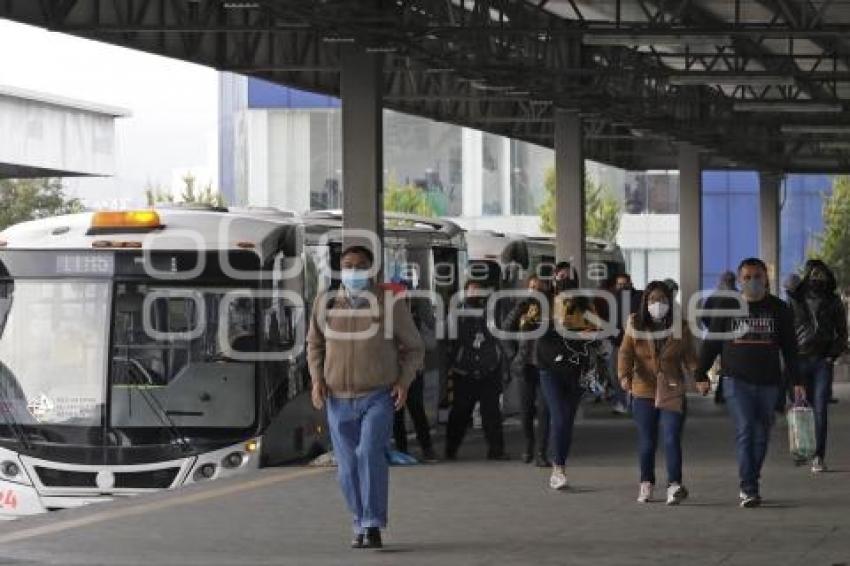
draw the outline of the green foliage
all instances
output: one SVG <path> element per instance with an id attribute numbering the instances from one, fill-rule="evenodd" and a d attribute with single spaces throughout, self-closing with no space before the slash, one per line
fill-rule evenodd
<path id="1" fill-rule="evenodd" d="M 211 182 L 199 190 L 196 186 L 197 180 L 193 174 L 188 173 L 182 178 L 184 186 L 180 196 L 180 202 L 188 204 L 197 204 L 221 207 L 226 206 L 223 196 L 212 188 Z M 145 195 L 148 206 L 154 206 L 161 203 L 173 203 L 176 201 L 174 194 L 157 186 L 149 184 L 145 191 Z"/>
<path id="2" fill-rule="evenodd" d="M 619 201 L 608 193 L 605 187 L 594 182 L 589 177 L 585 175 L 585 218 L 587 235 L 611 241 L 615 240 L 620 224 L 622 209 Z M 555 233 L 555 192 L 556 178 L 554 168 L 549 168 L 546 172 L 544 181 L 545 195 L 544 201 L 539 209 L 541 220 L 541 230 L 546 233 Z"/>
<path id="3" fill-rule="evenodd" d="M 79 199 L 66 197 L 60 179 L 42 178 L 38 179 L 0 179 L 0 230 L 16 223 L 58 215 L 80 212 L 84 209 Z"/>
<path id="4" fill-rule="evenodd" d="M 850 288 L 850 176 L 841 176 L 834 179 L 832 195 L 825 200 L 823 208 L 824 229 L 817 239 L 817 249 L 810 251 L 809 255 L 823 260 L 834 272 L 840 289 Z"/>
<path id="5" fill-rule="evenodd" d="M 159 203 L 174 203 L 174 195 L 171 193 L 164 190 L 160 187 L 151 185 L 149 184 L 145 189 L 145 197 L 148 206 L 152 207 Z"/>
<path id="6" fill-rule="evenodd" d="M 436 216 L 435 208 L 428 196 L 423 190 L 411 184 L 404 185 L 399 183 L 392 177 L 388 180 L 384 190 L 384 210 L 388 212 L 395 212 L 419 215 L 421 216 L 432 217 Z"/>

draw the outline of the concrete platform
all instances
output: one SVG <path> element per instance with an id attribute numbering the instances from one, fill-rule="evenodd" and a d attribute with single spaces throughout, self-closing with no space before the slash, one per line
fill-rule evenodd
<path id="1" fill-rule="evenodd" d="M 762 490 L 767 502 L 762 509 L 738 509 L 732 433 L 726 412 L 706 399 L 695 399 L 686 432 L 686 482 L 693 496 L 679 508 L 636 504 L 637 478 L 634 424 L 623 418 L 586 418 L 577 430 L 574 458 L 570 467 L 571 491 L 553 494 L 547 487 L 548 472 L 517 462 L 491 463 L 480 460 L 485 451 L 478 441 L 468 444 L 457 463 L 393 469 L 391 526 L 386 535 L 387 548 L 380 552 L 348 549 L 349 520 L 331 470 L 289 467 L 267 470 L 236 480 L 6 523 L 0 537 L 0 564 L 123 565 L 329 565 L 333 564 L 426 565 L 588 564 L 596 566 L 646 564 L 720 564 L 729 565 L 784 564 L 829 565 L 850 564 L 850 385 L 836 387 L 842 402 L 832 408 L 831 472 L 818 476 L 790 464 L 783 422 L 778 423 Z M 514 447 L 519 439 L 513 430 Z"/>

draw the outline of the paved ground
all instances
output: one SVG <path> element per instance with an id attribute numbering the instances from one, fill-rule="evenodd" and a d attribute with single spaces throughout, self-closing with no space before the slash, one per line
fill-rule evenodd
<path id="1" fill-rule="evenodd" d="M 595 566 L 645 564 L 784 564 L 833 565 L 850 563 L 850 385 L 839 386 L 840 404 L 833 407 L 831 472 L 814 478 L 806 468 L 794 468 L 787 454 L 784 424 L 777 426 L 763 490 L 767 503 L 762 509 L 739 510 L 731 430 L 724 412 L 705 399 L 696 400 L 686 433 L 686 480 L 693 497 L 679 508 L 637 504 L 633 425 L 629 420 L 590 415 L 579 425 L 570 476 L 573 490 L 553 494 L 546 485 L 548 473 L 517 462 L 490 463 L 479 460 L 484 447 L 472 442 L 458 463 L 393 469 L 391 527 L 384 552 L 348 550 L 348 520 L 331 471 L 302 468 L 268 470 L 234 481 L 7 523 L 0 535 L 0 564 L 193 565 L 279 564 L 301 566 L 334 564 L 425 565 L 589 564 Z"/>

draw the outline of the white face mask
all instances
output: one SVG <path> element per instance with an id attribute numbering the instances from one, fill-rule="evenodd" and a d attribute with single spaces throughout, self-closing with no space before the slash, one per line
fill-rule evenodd
<path id="1" fill-rule="evenodd" d="M 648 305 L 648 310 L 653 320 L 658 321 L 663 319 L 668 313 L 670 308 L 668 304 L 663 302 L 655 302 Z"/>

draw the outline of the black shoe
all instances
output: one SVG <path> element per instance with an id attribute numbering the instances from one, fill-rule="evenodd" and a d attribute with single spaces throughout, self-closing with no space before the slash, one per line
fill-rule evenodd
<path id="1" fill-rule="evenodd" d="M 522 458 L 523 463 L 524 463 L 528 464 L 532 462 L 534 458 L 530 452 L 524 452 Z"/>
<path id="2" fill-rule="evenodd" d="M 369 548 L 378 549 L 383 548 L 381 533 L 379 528 L 375 527 L 371 527 L 366 529 L 365 540 L 362 548 Z"/>
<path id="3" fill-rule="evenodd" d="M 457 459 L 457 453 L 456 451 L 452 451 L 446 450 L 444 457 L 446 461 L 456 461 Z"/>
<path id="4" fill-rule="evenodd" d="M 440 462 L 432 448 L 422 449 L 422 462 L 431 464 Z"/>
<path id="5" fill-rule="evenodd" d="M 364 534 L 363 533 L 355 535 L 351 542 L 351 548 L 356 549 L 360 549 L 364 548 Z"/>
<path id="6" fill-rule="evenodd" d="M 497 461 L 507 461 L 511 460 L 510 456 L 504 452 L 499 452 L 497 453 L 490 453 L 486 456 L 488 460 Z"/>
<path id="7" fill-rule="evenodd" d="M 543 454 L 538 454 L 535 460 L 535 466 L 539 468 L 548 468 L 552 466 L 552 464 L 547 457 Z"/>
<path id="8" fill-rule="evenodd" d="M 828 403 L 831 404 L 835 404 L 839 403 L 839 399 L 833 397 L 829 399 Z"/>

